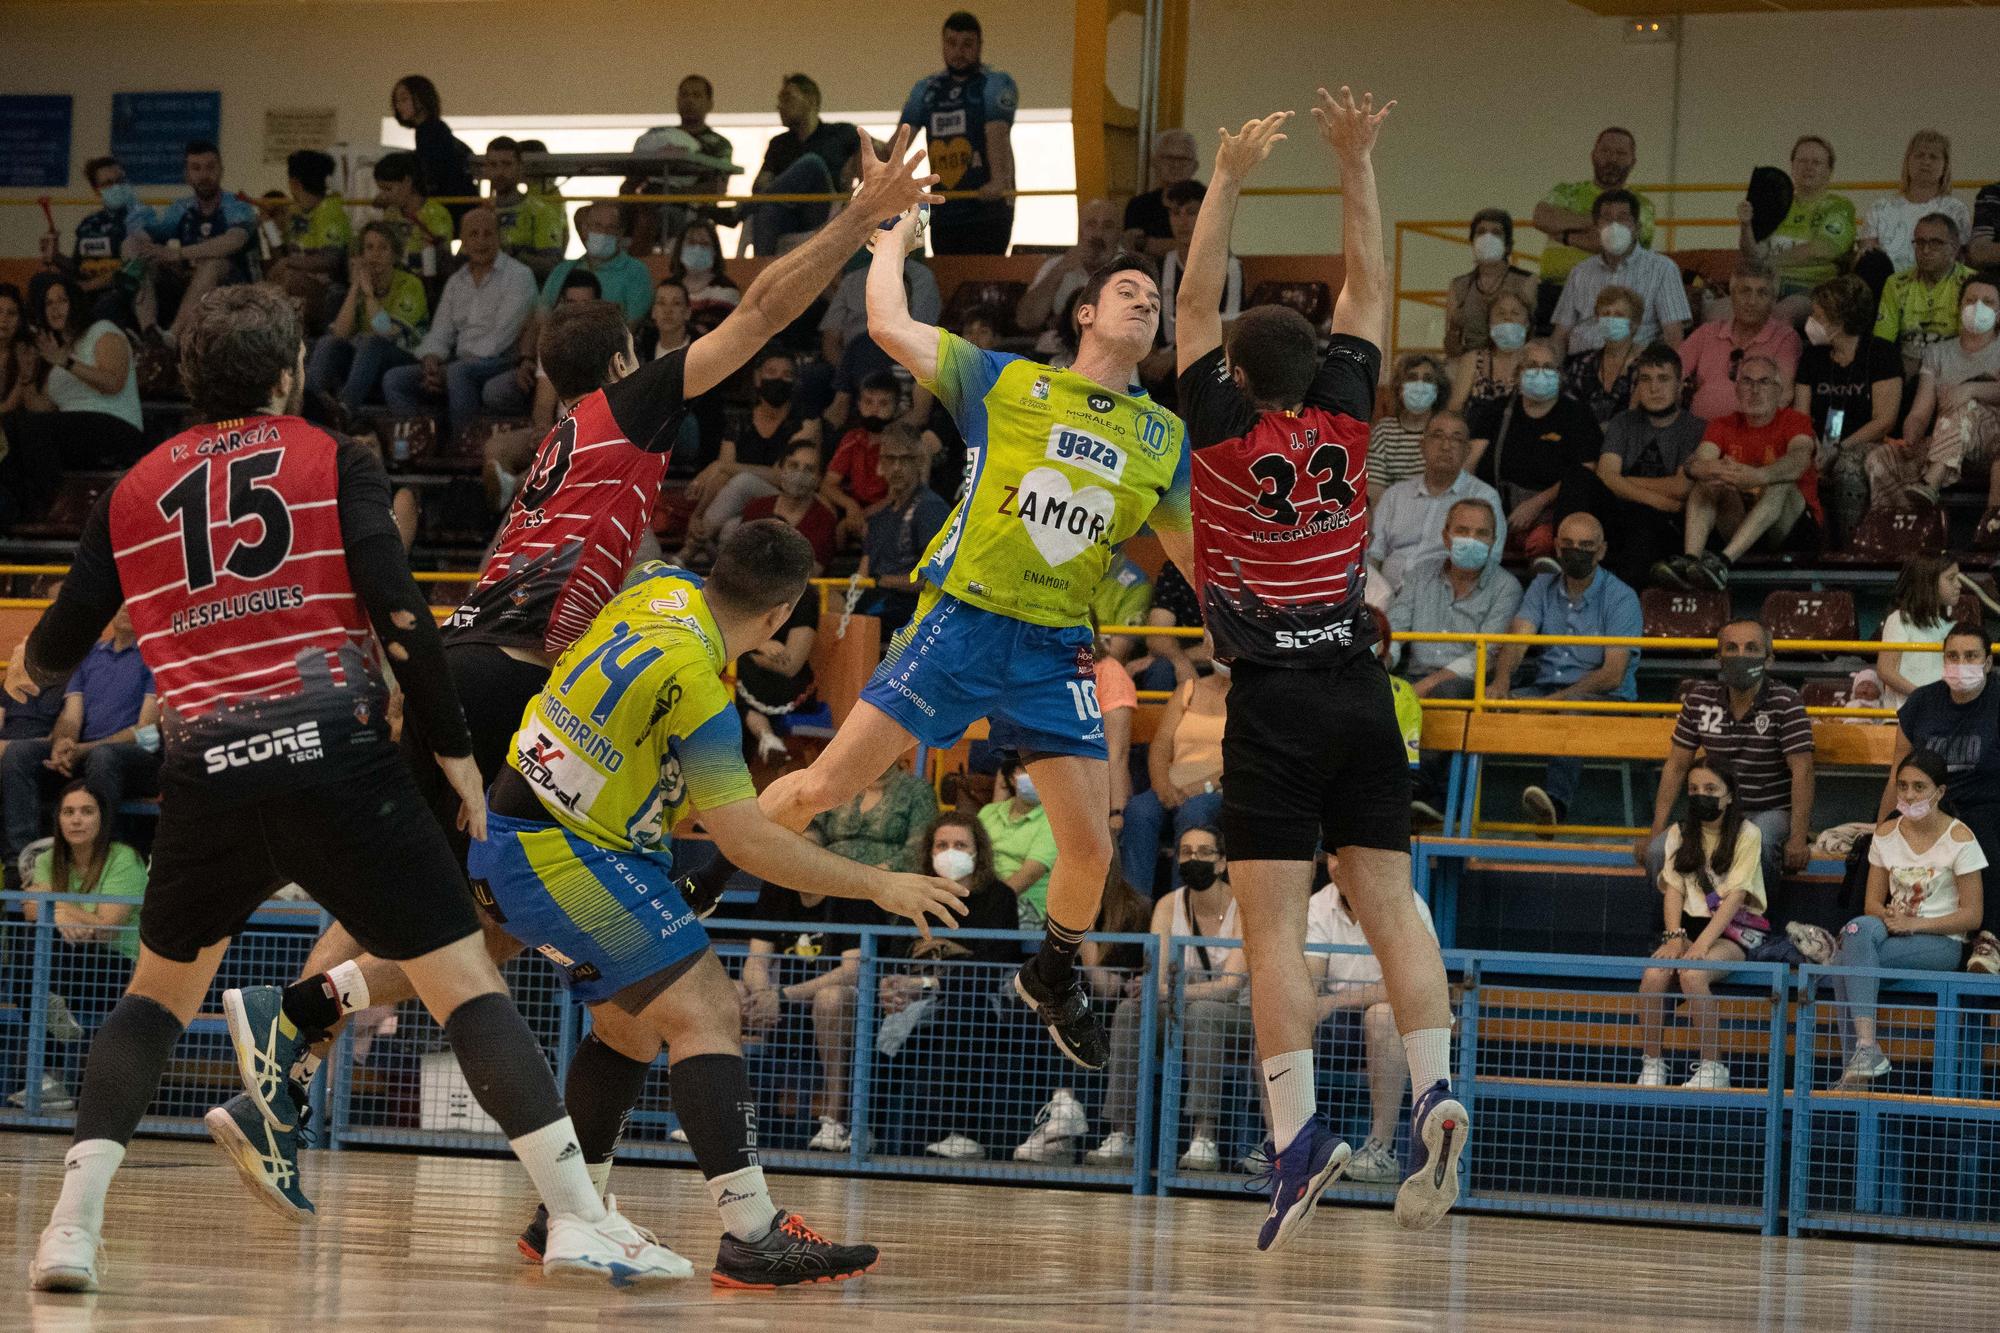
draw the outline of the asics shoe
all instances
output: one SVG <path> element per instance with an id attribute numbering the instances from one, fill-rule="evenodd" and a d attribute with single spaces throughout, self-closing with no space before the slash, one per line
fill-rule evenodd
<path id="1" fill-rule="evenodd" d="M 1057 989 L 1044 982 L 1032 960 L 1014 973 L 1013 988 L 1020 999 L 1036 1012 L 1057 1045 L 1070 1060 L 1086 1069 L 1101 1070 L 1108 1059 L 1108 1041 L 1102 1024 L 1093 1013 L 1088 990 L 1081 975 L 1073 972 L 1067 984 Z"/>
<path id="2" fill-rule="evenodd" d="M 283 992 L 279 987 L 261 986 L 225 990 L 222 1004 L 245 1090 L 258 1110 L 275 1129 L 290 1130 L 296 1124 L 277 1108 L 291 1070 L 310 1043 L 283 1012 Z"/>
<path id="3" fill-rule="evenodd" d="M 273 1107 L 294 1121 L 296 1129 L 276 1129 L 246 1093 L 239 1093 L 222 1106 L 211 1108 L 203 1119 L 212 1139 L 222 1148 L 258 1199 L 292 1222 L 304 1222 L 316 1214 L 315 1206 L 303 1192 L 297 1151 L 306 1138 L 308 1113 L 303 1108 L 303 1089 L 293 1082 L 282 1090 Z"/>
<path id="4" fill-rule="evenodd" d="M 664 1246 L 618 1213 L 615 1197 L 605 1197 L 606 1217 L 590 1223 L 575 1215 L 558 1215 L 548 1222 L 542 1265 L 546 1276 L 565 1279 L 608 1279 L 612 1286 L 620 1288 L 677 1280 L 693 1275 L 690 1262 Z"/>
<path id="5" fill-rule="evenodd" d="M 79 1226 L 52 1224 L 43 1231 L 29 1271 L 31 1290 L 89 1293 L 98 1291 L 103 1264 L 101 1239 L 95 1234 Z"/>
<path id="6" fill-rule="evenodd" d="M 1469 1131 L 1469 1115 L 1444 1079 L 1437 1081 L 1418 1098 L 1412 1109 L 1408 1152 L 1409 1172 L 1397 1194 L 1395 1210 L 1398 1223 L 1407 1230 L 1424 1230 L 1436 1225 L 1456 1201 L 1459 1193 L 1459 1163 Z"/>
<path id="7" fill-rule="evenodd" d="M 1338 1138 L 1324 1122 L 1315 1117 L 1304 1125 L 1287 1148 L 1275 1154 L 1270 1170 L 1271 1206 L 1258 1238 L 1258 1249 L 1268 1251 L 1278 1249 L 1295 1237 L 1308 1221 L 1321 1194 L 1341 1174 L 1353 1154 L 1350 1145 Z"/>
<path id="8" fill-rule="evenodd" d="M 878 1262 L 878 1249 L 868 1245 L 839 1245 L 825 1240 L 795 1215 L 781 1210 L 766 1235 L 757 1241 L 745 1241 L 727 1233 L 722 1236 L 712 1277 L 714 1287 L 745 1289 L 770 1289 L 797 1284 L 837 1282 L 871 1271 Z"/>

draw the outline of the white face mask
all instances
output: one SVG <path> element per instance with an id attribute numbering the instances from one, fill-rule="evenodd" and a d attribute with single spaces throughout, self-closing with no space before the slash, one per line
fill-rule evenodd
<path id="1" fill-rule="evenodd" d="M 1977 691 L 1984 685 L 1985 669 L 1977 663 L 1947 663 L 1942 668 L 1942 678 L 1949 688 L 1964 693 Z"/>
<path id="2" fill-rule="evenodd" d="M 1615 222 L 1604 225 L 1599 231 L 1599 237 L 1603 252 L 1614 257 L 1623 255 L 1632 248 L 1634 237 L 1632 229 L 1622 222 Z"/>
<path id="3" fill-rule="evenodd" d="M 1039 793 L 1030 775 L 1023 769 L 1016 773 L 1014 781 L 1015 794 L 1018 799 L 1030 805 L 1040 804 Z"/>
<path id="4" fill-rule="evenodd" d="M 1982 300 L 1969 303 L 1961 307 L 1961 327 L 1968 333 L 1979 337 L 1993 332 L 1996 325 L 1996 309 Z"/>
<path id="5" fill-rule="evenodd" d="M 1231 666 L 1219 660 L 1213 660 L 1211 666 L 1214 674 L 1218 677 L 1226 680 L 1231 676 Z"/>
<path id="6" fill-rule="evenodd" d="M 949 848 L 936 852 L 933 857 L 933 869 L 942 878 L 957 881 L 969 878 L 975 867 L 975 859 L 972 853 L 958 848 Z"/>
<path id="7" fill-rule="evenodd" d="M 1488 232 L 1474 237 L 1471 244 L 1473 255 L 1478 262 L 1485 263 L 1497 262 L 1504 258 L 1506 253 L 1506 245 L 1502 236 Z"/>
<path id="8" fill-rule="evenodd" d="M 1810 316 L 1807 321 L 1804 328 L 1805 335 L 1809 343 L 1814 346 L 1824 346 L 1830 344 L 1832 332 L 1817 316 Z"/>

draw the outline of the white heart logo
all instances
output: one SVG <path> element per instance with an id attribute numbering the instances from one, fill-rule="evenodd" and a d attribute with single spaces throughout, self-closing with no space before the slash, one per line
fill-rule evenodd
<path id="1" fill-rule="evenodd" d="M 1056 469 L 1044 466 L 1029 471 L 1022 479 L 1017 497 L 1018 514 L 1038 552 L 1051 568 L 1061 566 L 1106 537 L 1115 509 L 1115 497 L 1106 489 L 1093 485 L 1075 491 L 1068 477 Z"/>

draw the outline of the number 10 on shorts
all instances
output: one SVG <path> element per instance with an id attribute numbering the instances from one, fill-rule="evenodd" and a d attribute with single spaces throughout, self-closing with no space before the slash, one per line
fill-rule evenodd
<path id="1" fill-rule="evenodd" d="M 1082 682 L 1073 680 L 1066 682 L 1079 719 L 1101 719 L 1101 714 L 1095 682 Z"/>

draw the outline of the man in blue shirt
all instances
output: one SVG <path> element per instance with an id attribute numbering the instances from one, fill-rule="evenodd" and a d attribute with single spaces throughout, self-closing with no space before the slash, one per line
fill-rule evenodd
<path id="1" fill-rule="evenodd" d="M 220 151 L 212 141 L 194 140 L 185 145 L 184 174 L 191 193 L 156 215 L 147 210 L 125 245 L 128 257 L 145 261 L 146 273 L 137 308 L 141 330 L 156 327 L 167 308 L 179 302 L 169 335 L 176 341 L 203 296 L 214 287 L 252 282 L 253 237 L 259 221 L 254 207 L 222 189 Z"/>
<path id="2" fill-rule="evenodd" d="M 935 254 L 1006 254 L 1011 235 L 1015 208 L 1010 194 L 1015 178 L 1011 131 L 1019 96 L 1012 76 L 982 64 L 983 31 L 976 16 L 962 9 L 946 17 L 941 38 L 946 69 L 914 84 L 899 122 L 927 132 L 929 167 L 940 175 L 944 191 L 978 191 L 978 198 L 948 200 L 932 209 L 931 234 Z"/>
<path id="3" fill-rule="evenodd" d="M 1555 552 L 1562 572 L 1539 575 L 1527 589 L 1510 633 L 1561 636 L 1639 637 L 1643 632 L 1643 616 L 1635 590 L 1600 565 L 1606 550 L 1605 534 L 1598 520 L 1584 511 L 1566 517 L 1558 529 Z M 1513 683 L 1527 646 L 1510 643 L 1502 648 L 1487 695 L 1498 700 L 1510 697 L 1591 700 L 1635 700 L 1639 650 L 1625 647 L 1558 645 L 1544 646 L 1522 685 Z M 1550 759 L 1544 785 L 1525 788 L 1522 806 L 1541 823 L 1562 823 L 1581 776 L 1580 760 Z"/>

